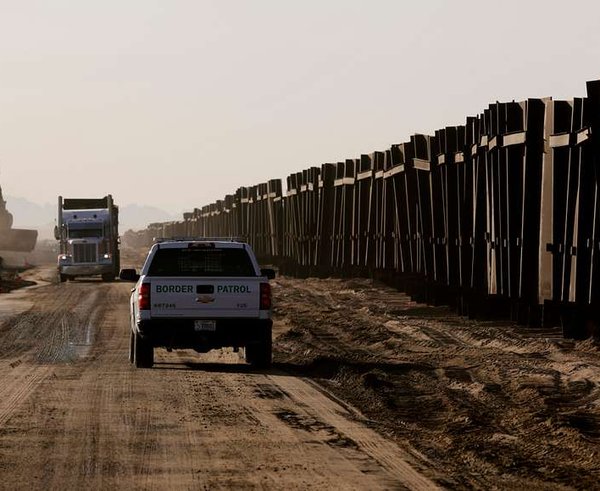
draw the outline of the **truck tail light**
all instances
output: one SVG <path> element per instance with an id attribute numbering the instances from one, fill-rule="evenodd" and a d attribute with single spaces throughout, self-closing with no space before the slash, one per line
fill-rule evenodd
<path id="1" fill-rule="evenodd" d="M 151 294 L 150 296 L 151 291 L 149 283 L 144 283 L 140 285 L 138 292 L 138 306 L 139 310 L 150 310 L 151 306 Z"/>
<path id="2" fill-rule="evenodd" d="M 272 305 L 271 296 L 271 288 L 269 283 L 260 283 L 260 310 L 270 310 Z"/>

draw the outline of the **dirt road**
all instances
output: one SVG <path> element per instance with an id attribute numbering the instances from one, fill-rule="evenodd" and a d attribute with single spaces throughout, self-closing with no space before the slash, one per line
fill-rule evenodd
<path id="1" fill-rule="evenodd" d="M 158 352 L 154 369 L 134 369 L 127 361 L 128 337 L 128 300 L 130 284 L 80 280 L 63 284 L 49 283 L 32 290 L 0 296 L 0 488 L 5 489 L 327 489 L 432 489 L 444 481 L 431 464 L 408 445 L 401 446 L 372 429 L 369 420 L 310 380 L 276 366 L 270 371 L 252 371 L 234 352 L 224 351 L 200 355 L 193 352 Z M 38 282 L 45 276 L 37 273 Z M 280 324 L 279 333 L 287 328 Z"/>
<path id="2" fill-rule="evenodd" d="M 149 370 L 133 369 L 127 360 L 128 339 L 127 306 L 130 284 L 81 281 L 59 284 L 43 281 L 51 273 L 37 270 L 32 277 L 41 287 L 0 296 L 0 489 L 221 489 L 236 488 L 285 489 L 490 489 L 597 489 L 600 475 L 600 350 L 596 341 L 574 342 L 562 339 L 558 330 L 528 330 L 501 322 L 474 322 L 455 316 L 447 308 L 418 305 L 392 289 L 367 280 L 328 280 L 279 278 L 274 281 L 274 367 L 267 371 L 252 371 L 233 351 L 206 353 L 157 351 L 155 368 Z"/>

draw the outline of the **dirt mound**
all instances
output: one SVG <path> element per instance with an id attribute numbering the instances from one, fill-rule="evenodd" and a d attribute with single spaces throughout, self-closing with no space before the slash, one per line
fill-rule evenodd
<path id="1" fill-rule="evenodd" d="M 35 285 L 37 282 L 23 278 L 21 275 L 27 268 L 7 268 L 1 269 L 0 267 L 0 293 L 7 293 L 14 290 L 25 287 Z"/>
<path id="2" fill-rule="evenodd" d="M 600 449 L 600 349 L 591 341 L 577 343 L 562 339 L 559 332 L 531 330 L 500 322 L 474 322 L 458 317 L 443 307 L 432 307 L 416 304 L 404 295 L 383 285 L 366 280 L 299 280 L 280 278 L 274 282 L 275 306 L 275 360 L 281 368 L 315 379 L 338 397 L 355 405 L 369 418 L 374 428 L 425 455 L 448 479 L 446 486 L 462 488 L 556 488 L 562 485 L 595 488 L 600 468 L 597 456 Z"/>

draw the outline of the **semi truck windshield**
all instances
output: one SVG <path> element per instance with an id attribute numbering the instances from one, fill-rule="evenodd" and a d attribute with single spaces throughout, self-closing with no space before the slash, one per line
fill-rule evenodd
<path id="1" fill-rule="evenodd" d="M 102 237 L 103 233 L 102 229 L 93 228 L 95 229 L 69 229 L 68 234 L 69 239 L 92 238 L 98 237 Z"/>

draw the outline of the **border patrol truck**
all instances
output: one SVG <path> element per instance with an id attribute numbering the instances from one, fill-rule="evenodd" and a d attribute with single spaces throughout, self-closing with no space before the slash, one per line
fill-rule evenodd
<path id="1" fill-rule="evenodd" d="M 271 293 L 269 281 L 276 273 L 271 269 L 260 269 L 251 247 L 245 242 L 204 239 L 163 240 L 153 245 L 139 274 L 133 269 L 122 269 L 120 276 L 121 280 L 137 282 L 131 293 L 130 310 L 130 349 L 129 360 L 137 367 L 151 367 L 154 362 L 154 349 L 160 347 L 168 349 L 193 349 L 200 353 L 221 347 L 243 348 L 246 361 L 255 366 L 265 367 L 271 364 L 272 348 Z"/>

